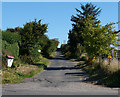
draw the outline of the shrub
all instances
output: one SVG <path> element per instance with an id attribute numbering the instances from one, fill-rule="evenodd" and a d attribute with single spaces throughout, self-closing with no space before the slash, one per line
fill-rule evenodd
<path id="1" fill-rule="evenodd" d="M 54 39 L 50 39 L 52 40 L 49 40 L 47 44 L 44 48 L 43 51 L 43 55 L 45 55 L 47 57 L 53 57 L 54 53 L 56 50 L 59 43 L 58 40 Z"/>
<path id="2" fill-rule="evenodd" d="M 67 44 L 62 44 L 61 46 L 61 50 L 62 54 L 64 54 L 69 51 L 69 45 Z"/>
<path id="3" fill-rule="evenodd" d="M 2 68 L 6 68 L 7 64 L 6 57 L 4 56 L 2 56 Z"/>
<path id="4" fill-rule="evenodd" d="M 30 56 L 24 55 L 25 56 L 20 56 L 21 61 L 25 63 L 29 63 L 29 64 L 33 63 Z"/>
<path id="5" fill-rule="evenodd" d="M 2 32 L 2 40 L 4 40 L 11 44 L 15 43 L 20 41 L 20 35 L 16 34 L 18 33 L 13 33 L 9 31 L 6 31 Z"/>
<path id="6" fill-rule="evenodd" d="M 38 57 L 31 56 L 25 55 L 24 56 L 20 56 L 21 61 L 25 63 L 32 64 L 36 64 L 39 60 L 40 62 L 40 57 L 41 55 Z"/>
<path id="7" fill-rule="evenodd" d="M 69 52 L 67 52 L 64 54 L 66 58 L 69 58 L 71 56 L 71 52 L 67 51 Z"/>
<path id="8" fill-rule="evenodd" d="M 75 52 L 73 54 L 75 58 L 80 59 L 81 55 L 85 52 L 84 49 L 84 47 L 79 43 L 78 42 L 76 49 L 75 47 Z"/>
<path id="9" fill-rule="evenodd" d="M 9 43 L 3 40 L 2 43 L 2 49 L 5 49 L 3 50 L 4 54 L 5 55 L 11 54 L 10 55 L 15 57 L 17 59 L 19 55 L 19 48 L 18 43 L 9 44 Z M 8 54 L 8 52 L 9 52 L 9 53 Z"/>
<path id="10" fill-rule="evenodd" d="M 16 68 L 20 66 L 21 66 L 21 60 L 19 59 L 16 60 L 15 58 L 12 65 L 12 68 Z"/>
<path id="11" fill-rule="evenodd" d="M 86 57 L 84 56 L 82 56 L 81 59 L 81 61 L 86 61 Z"/>
<path id="12" fill-rule="evenodd" d="M 119 87 L 120 85 L 120 77 L 119 79 L 120 73 L 120 69 L 118 65 L 119 65 L 118 62 L 118 60 L 116 59 L 111 60 L 110 65 L 109 63 L 109 59 L 106 59 L 102 60 L 102 63 L 97 62 L 93 62 L 91 66 L 89 65 L 91 64 L 87 65 L 87 69 L 85 69 L 88 73 L 92 75 L 97 74 L 98 80 L 101 80 L 102 83 L 107 86 L 114 87 Z"/>

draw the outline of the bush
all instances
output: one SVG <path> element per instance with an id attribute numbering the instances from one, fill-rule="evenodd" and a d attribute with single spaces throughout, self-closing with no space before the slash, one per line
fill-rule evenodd
<path id="1" fill-rule="evenodd" d="M 69 51 L 69 45 L 67 44 L 62 44 L 61 46 L 61 50 L 62 54 L 64 54 Z"/>
<path id="2" fill-rule="evenodd" d="M 69 58 L 71 56 L 71 52 L 67 51 L 69 52 L 67 52 L 64 54 L 66 58 Z"/>
<path id="3" fill-rule="evenodd" d="M 103 84 L 110 87 L 120 87 L 120 76 L 119 78 L 120 74 L 120 69 L 118 65 L 119 65 L 118 62 L 118 60 L 116 59 L 111 60 L 111 62 L 109 65 L 108 59 L 103 59 L 101 63 L 96 60 L 94 62 L 90 60 L 88 60 L 85 62 L 85 66 L 84 64 L 80 64 L 81 68 L 82 66 L 84 70 L 90 75 L 90 79 L 95 80 L 99 81 L 97 82 Z"/>
<path id="4" fill-rule="evenodd" d="M 9 31 L 5 31 L 3 32 L 2 33 L 2 53 L 3 57 L 2 58 L 2 62 L 3 68 L 6 68 L 7 63 L 6 62 L 6 55 L 14 56 L 14 59 L 12 67 L 16 67 L 17 66 L 16 63 L 17 65 L 17 60 L 15 59 L 18 59 L 19 53 L 19 48 L 18 41 L 20 44 L 20 37 L 17 33 L 13 33 Z"/>
<path id="5" fill-rule="evenodd" d="M 2 56 L 2 68 L 6 68 L 7 64 L 6 57 L 4 56 Z"/>
<path id="6" fill-rule="evenodd" d="M 9 44 L 9 43 L 3 40 L 2 43 L 2 47 L 4 55 L 9 55 L 13 56 L 17 59 L 19 55 L 19 48 L 18 43 Z"/>
<path id="7" fill-rule="evenodd" d="M 78 59 L 80 59 L 81 56 L 84 52 L 84 47 L 79 43 L 78 42 L 76 49 L 75 47 L 75 52 L 73 54 L 74 57 Z"/>
<path id="8" fill-rule="evenodd" d="M 15 43 L 20 41 L 20 37 L 17 33 L 13 33 L 8 31 L 4 31 L 3 33 L 2 31 L 2 40 L 4 40 L 11 44 Z"/>
<path id="9" fill-rule="evenodd" d="M 82 56 L 81 59 L 81 61 L 86 61 L 86 57 L 84 56 Z"/>
<path id="10" fill-rule="evenodd" d="M 111 74 L 107 75 L 107 77 L 103 78 L 103 82 L 106 86 L 113 87 L 120 87 L 120 70 L 117 71 Z"/>
<path id="11" fill-rule="evenodd" d="M 25 63 L 32 64 L 36 64 L 39 60 L 40 62 L 40 57 L 41 55 L 37 57 L 25 55 L 24 56 L 20 56 L 21 61 Z"/>
<path id="12" fill-rule="evenodd" d="M 31 57 L 26 55 L 22 56 L 20 56 L 20 58 L 22 62 L 32 64 L 33 63 Z"/>
<path id="13" fill-rule="evenodd" d="M 45 47 L 44 47 L 43 51 L 43 55 L 45 55 L 45 57 L 55 57 L 53 56 L 55 52 L 57 49 L 57 47 L 59 43 L 56 39 L 51 39 L 51 41 L 50 39 Z"/>
<path id="14" fill-rule="evenodd" d="M 19 59 L 16 60 L 15 58 L 12 65 L 12 68 L 16 68 L 17 70 L 17 67 L 21 66 L 21 60 Z"/>

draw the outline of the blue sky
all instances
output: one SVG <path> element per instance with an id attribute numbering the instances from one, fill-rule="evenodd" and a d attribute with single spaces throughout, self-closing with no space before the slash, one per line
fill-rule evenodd
<path id="1" fill-rule="evenodd" d="M 2 30 L 6 30 L 8 28 L 14 28 L 18 26 L 21 27 L 23 27 L 23 23 L 24 24 L 27 22 L 33 21 L 36 17 L 38 19 L 36 20 L 42 19 L 42 23 L 44 23 L 48 24 L 48 32 L 47 34 L 50 39 L 54 38 L 58 38 L 60 42 L 60 44 L 63 43 L 64 39 L 66 42 L 68 39 L 68 33 L 69 31 L 72 27 L 72 23 L 70 20 L 72 15 L 74 15 L 77 13 L 75 9 L 76 8 L 80 9 L 80 3 L 80 2 L 46 2 L 48 3 L 42 2 L 34 2 L 36 3 L 30 2 L 3 2 L 2 5 Z M 91 2 L 96 5 L 102 9 L 102 11 L 99 17 L 97 17 L 101 20 L 101 24 L 104 25 L 107 23 L 113 22 L 117 22 L 118 20 L 118 3 L 116 2 Z M 117 30 L 118 29 L 118 25 L 115 25 L 115 29 Z M 84 4 L 86 3 L 82 2 L 81 3 L 85 3 Z"/>

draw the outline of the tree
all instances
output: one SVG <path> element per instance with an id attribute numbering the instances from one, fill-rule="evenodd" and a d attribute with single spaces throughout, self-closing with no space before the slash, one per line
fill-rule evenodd
<path id="1" fill-rule="evenodd" d="M 56 39 L 49 39 L 47 35 L 44 34 L 47 33 L 48 25 L 46 24 L 42 24 L 40 19 L 38 22 L 36 19 L 34 21 L 26 23 L 23 28 L 19 27 L 13 28 L 9 28 L 5 31 L 1 32 L 3 33 L 2 36 L 3 36 L 2 39 L 10 43 L 11 44 L 15 43 L 17 42 L 19 49 L 19 54 L 22 61 L 23 59 L 23 61 L 28 63 L 31 64 L 38 62 L 39 62 L 42 55 L 49 57 L 52 55 L 52 58 L 56 50 L 59 43 L 60 42 Z M 38 51 L 41 50 L 41 52 Z M 6 43 L 5 46 L 6 48 Z"/>
<path id="2" fill-rule="evenodd" d="M 70 47 L 70 51 L 73 55 L 74 56 L 75 56 L 77 55 L 75 55 L 77 50 L 78 50 L 78 47 L 76 47 L 80 44 L 82 46 L 84 46 L 84 41 L 83 43 L 84 39 L 81 32 L 83 32 L 82 26 L 83 27 L 85 27 L 84 22 L 83 24 L 85 18 L 86 19 L 89 15 L 93 15 L 92 16 L 91 20 L 93 20 L 95 25 L 93 26 L 97 26 L 99 23 L 100 22 L 97 18 L 98 14 L 99 15 L 101 11 L 101 9 L 96 7 L 96 6 L 91 3 L 87 3 L 86 5 L 81 4 L 81 9 L 83 10 L 80 10 L 76 8 L 76 11 L 79 13 L 75 15 L 77 16 L 72 15 L 71 20 L 73 22 L 72 26 L 73 26 L 72 30 L 69 31 L 69 35 L 68 39 L 69 37 L 68 43 Z M 79 56 L 78 54 L 77 57 L 78 56 Z"/>
<path id="3" fill-rule="evenodd" d="M 47 57 L 54 57 L 55 52 L 59 43 L 59 41 L 55 39 L 52 39 L 48 41 L 43 50 L 43 54 Z"/>
<path id="4" fill-rule="evenodd" d="M 96 22 L 94 23 L 98 23 L 99 20 L 97 19 L 97 15 L 98 17 L 101 11 L 101 8 L 97 8 L 97 6 L 92 4 L 93 3 L 86 3 L 86 5 L 81 4 L 81 7 L 82 11 L 76 8 L 76 12 L 77 10 L 78 14 L 76 14 L 77 16 L 72 15 L 71 22 L 72 20 L 75 24 L 76 26 L 77 22 L 79 25 L 79 20 L 82 18 L 87 18 L 88 15 L 92 15 L 94 17 L 90 18 Z M 74 24 L 73 23 L 73 25 L 74 25 Z"/>
<path id="5" fill-rule="evenodd" d="M 19 43 L 21 41 L 20 36 L 18 33 L 13 33 L 7 30 L 6 31 L 2 31 L 2 40 L 4 40 L 11 44 L 16 43 L 16 42 Z"/>
<path id="6" fill-rule="evenodd" d="M 64 54 L 68 52 L 69 52 L 69 45 L 67 44 L 61 44 L 61 50 L 62 54 Z"/>
<path id="7" fill-rule="evenodd" d="M 21 36 L 21 43 L 22 41 L 21 48 L 21 54 L 24 55 L 31 55 L 31 52 L 33 52 L 33 50 L 37 50 L 36 47 L 40 47 L 37 49 L 41 49 L 40 42 L 40 38 L 44 36 L 44 35 L 47 31 L 47 24 L 41 24 L 41 20 L 40 19 L 37 23 L 36 21 L 36 20 L 25 24 L 23 29 L 20 34 Z"/>
<path id="8" fill-rule="evenodd" d="M 115 45 L 116 39 L 116 33 L 115 35 L 113 29 L 114 27 L 112 26 L 114 23 L 107 24 L 104 26 L 99 25 L 99 23 L 96 27 L 96 23 L 95 25 L 94 20 L 90 19 L 93 17 L 91 16 L 89 16 L 85 19 L 80 21 L 84 24 L 84 26 L 80 28 L 82 28 L 82 32 L 81 30 L 80 32 L 84 40 L 83 42 L 87 53 L 89 57 L 90 55 L 90 57 L 97 56 L 95 57 L 100 56 L 104 54 L 108 54 L 109 56 L 111 48 L 110 46 L 111 44 Z"/>

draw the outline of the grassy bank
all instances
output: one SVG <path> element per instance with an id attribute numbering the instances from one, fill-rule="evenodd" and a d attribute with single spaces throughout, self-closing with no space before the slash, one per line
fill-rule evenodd
<path id="1" fill-rule="evenodd" d="M 106 86 L 111 87 L 120 87 L 120 69 L 118 65 L 119 65 L 118 62 L 118 60 L 114 59 L 113 59 L 109 65 L 107 60 L 104 60 L 104 61 L 100 63 L 96 61 L 94 62 L 92 62 L 88 60 L 84 61 L 80 61 L 80 62 L 77 66 L 81 67 L 88 75 L 90 77 L 85 81 L 88 82 L 92 82 L 92 83 Z"/>
<path id="2" fill-rule="evenodd" d="M 23 79 L 32 77 L 37 74 L 44 70 L 44 68 L 48 66 L 50 62 L 49 61 L 48 59 L 44 58 L 43 57 L 40 61 L 35 64 L 32 65 L 28 64 L 21 64 L 19 67 L 15 68 L 6 68 L 2 70 L 2 82 L 3 84 L 10 83 L 18 83 L 23 82 Z"/>

